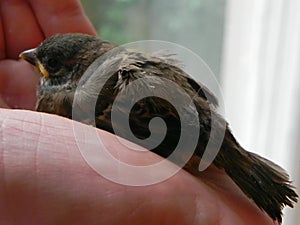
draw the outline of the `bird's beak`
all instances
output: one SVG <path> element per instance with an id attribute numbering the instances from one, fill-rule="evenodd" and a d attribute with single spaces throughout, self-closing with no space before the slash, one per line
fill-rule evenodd
<path id="1" fill-rule="evenodd" d="M 25 60 L 39 69 L 39 70 L 45 78 L 49 78 L 49 74 L 48 72 L 43 65 L 38 59 L 36 56 L 36 50 L 35 48 L 33 49 L 27 50 L 21 53 L 20 52 L 19 58 Z"/>
<path id="2" fill-rule="evenodd" d="M 37 66 L 37 61 L 38 61 L 36 57 L 36 49 L 29 49 L 31 50 L 22 51 L 24 52 L 20 53 L 19 58 L 23 59 L 24 60 L 25 60 L 31 64 L 35 66 Z"/>

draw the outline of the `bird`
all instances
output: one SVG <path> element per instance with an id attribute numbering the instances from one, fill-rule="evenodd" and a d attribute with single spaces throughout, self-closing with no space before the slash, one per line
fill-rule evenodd
<path id="1" fill-rule="evenodd" d="M 73 105 L 77 90 L 83 90 L 77 93 L 80 104 L 79 111 L 81 115 L 76 117 L 78 121 L 93 125 L 100 129 L 115 133 L 112 121 L 112 110 L 115 100 L 119 97 L 119 103 L 116 109 L 121 116 L 120 120 L 128 118 L 131 131 L 137 139 L 145 140 L 153 133 L 161 131 L 157 129 L 151 129 L 149 124 L 152 118 L 158 117 L 164 120 L 166 127 L 166 133 L 161 142 L 150 150 L 166 159 L 172 152 L 178 143 L 182 128 L 180 114 L 184 114 L 189 122 L 188 128 L 199 128 L 198 138 L 190 160 L 184 165 L 184 169 L 197 177 L 197 165 L 203 155 L 209 139 L 222 139 L 220 149 L 212 163 L 218 168 L 224 171 L 237 185 L 260 209 L 264 211 L 275 221 L 282 222 L 282 211 L 285 205 L 291 207 L 297 202 L 298 196 L 286 172 L 278 165 L 256 154 L 245 150 L 238 142 L 233 135 L 226 120 L 217 112 L 218 100 L 211 91 L 201 83 L 196 81 L 189 75 L 169 57 L 157 56 L 132 49 L 124 48 L 90 35 L 77 33 L 68 33 L 66 34 L 56 34 L 46 39 L 35 48 L 22 52 L 19 56 L 34 66 L 40 75 L 40 82 L 37 88 L 37 96 L 36 111 L 56 114 L 70 119 L 74 118 Z M 174 107 L 170 102 L 162 98 L 159 92 L 164 92 L 171 97 L 176 98 L 175 88 L 170 90 L 164 79 L 169 80 L 181 88 L 186 96 L 192 98 L 191 102 L 183 102 L 181 106 Z M 222 123 L 224 126 L 224 135 L 217 135 L 210 137 L 212 128 L 211 124 L 213 115 L 217 121 L 216 128 L 221 130 Z M 141 99 L 134 103 L 129 102 L 135 93 L 141 93 L 145 91 L 151 92 L 149 96 Z M 125 125 L 116 121 L 116 127 L 121 131 L 120 135 L 127 138 Z M 126 106 L 128 102 L 133 105 L 128 116 Z M 95 105 L 90 105 L 91 101 L 87 96 L 92 96 Z M 139 78 L 144 78 L 138 85 L 134 85 Z M 127 96 L 126 104 L 122 101 Z M 101 85 L 101 91 L 96 92 Z M 160 84 L 163 88 L 157 88 Z M 96 66 L 92 67 L 96 61 Z"/>

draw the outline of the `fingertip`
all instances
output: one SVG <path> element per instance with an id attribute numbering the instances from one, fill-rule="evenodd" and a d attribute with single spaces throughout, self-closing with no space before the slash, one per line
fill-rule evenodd
<path id="1" fill-rule="evenodd" d="M 47 1 L 31 0 L 30 2 L 33 10 L 38 20 L 45 37 L 51 36 L 57 33 L 84 33 L 92 35 L 97 35 L 95 29 L 86 15 L 80 2 L 81 1 L 73 0 L 58 1 L 60 0 Z"/>
<path id="2" fill-rule="evenodd" d="M 0 57 L 4 57 L 13 59 L 17 59 L 20 52 L 26 49 L 31 47 L 35 47 L 43 38 L 35 17 L 33 14 L 29 4 L 25 1 L 17 0 L 15 1 L 1 1 L 0 4 L 1 19 L 2 33 L 0 40 Z"/>
<path id="3" fill-rule="evenodd" d="M 24 61 L 6 60 L 0 63 L 0 69 L 1 73 L 0 80 L 0 92 L 2 99 L 10 109 L 11 108 L 33 109 L 36 101 L 36 86 L 38 85 L 39 77 L 38 75 L 34 73 L 32 66 Z"/>

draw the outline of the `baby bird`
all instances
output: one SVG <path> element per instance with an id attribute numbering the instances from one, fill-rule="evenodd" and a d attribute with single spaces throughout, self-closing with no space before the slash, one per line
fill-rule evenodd
<path id="1" fill-rule="evenodd" d="M 100 93 L 95 92 L 96 88 L 91 88 L 89 95 L 84 92 L 78 92 L 81 104 L 79 121 L 89 123 L 92 119 L 97 128 L 114 133 L 111 114 L 113 104 L 117 96 L 127 88 L 131 89 L 130 93 L 140 93 L 146 90 L 154 92 L 152 96 L 141 99 L 133 105 L 130 112 L 129 121 L 131 131 L 137 138 L 144 139 L 150 137 L 149 123 L 152 118 L 159 117 L 163 119 L 167 127 L 166 134 L 161 143 L 150 150 L 163 157 L 168 157 L 177 146 L 181 132 L 181 126 L 179 112 L 167 101 L 157 96 L 161 96 L 156 91 L 169 91 L 164 78 L 175 83 L 184 90 L 185 94 L 191 98 L 196 110 L 189 108 L 190 103 L 183 103 L 179 109 L 190 122 L 189 126 L 199 128 L 198 142 L 191 159 L 183 168 L 197 176 L 197 163 L 190 162 L 199 162 L 205 151 L 209 138 L 218 139 L 222 138 L 221 147 L 213 162 L 216 167 L 224 170 L 246 195 L 255 202 L 258 207 L 266 212 L 273 220 L 282 221 L 282 210 L 285 205 L 292 207 L 297 200 L 298 196 L 291 185 L 287 174 L 277 165 L 253 153 L 244 150 L 235 139 L 226 122 L 215 110 L 218 104 L 217 100 L 208 89 L 194 80 L 180 68 L 173 64 L 171 60 L 166 60 L 140 52 L 119 47 L 109 42 L 101 40 L 95 37 L 83 34 L 58 34 L 43 41 L 37 48 L 26 51 L 20 54 L 21 58 L 26 60 L 37 68 L 42 75 L 37 91 L 37 99 L 36 110 L 59 115 L 72 119 L 72 107 L 76 89 L 86 86 L 97 87 L 102 86 Z M 220 134 L 210 137 L 212 116 L 217 118 L 216 128 L 222 130 L 222 123 L 225 127 L 224 136 Z M 117 127 L 122 131 L 122 136 L 127 138 L 127 131 L 121 121 L 122 115 L 119 121 L 115 121 Z M 89 73 L 84 77 L 88 69 L 97 59 L 97 73 Z M 90 106 L 88 96 L 96 96 L 96 106 Z M 138 86 L 130 84 L 139 79 L 147 77 L 145 81 Z M 122 114 L 126 107 L 125 104 L 118 104 L 118 111 Z M 94 114 L 94 118 L 87 118 L 92 109 Z M 163 85 L 160 89 L 151 88 L 158 85 Z M 199 120 L 199 124 L 195 124 L 195 115 Z M 154 129 L 153 132 L 159 132 L 159 129 Z"/>

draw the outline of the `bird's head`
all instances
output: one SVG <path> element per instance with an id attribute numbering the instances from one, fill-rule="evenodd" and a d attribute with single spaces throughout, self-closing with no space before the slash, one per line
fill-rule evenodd
<path id="1" fill-rule="evenodd" d="M 42 83 L 46 83 L 49 85 L 54 85 L 63 84 L 71 80 L 76 80 L 81 77 L 90 64 L 98 57 L 107 51 L 113 48 L 112 44 L 106 41 L 102 41 L 96 37 L 84 34 L 57 34 L 45 40 L 36 48 L 25 51 L 20 54 L 20 58 L 25 60 L 37 67 L 42 75 Z"/>

